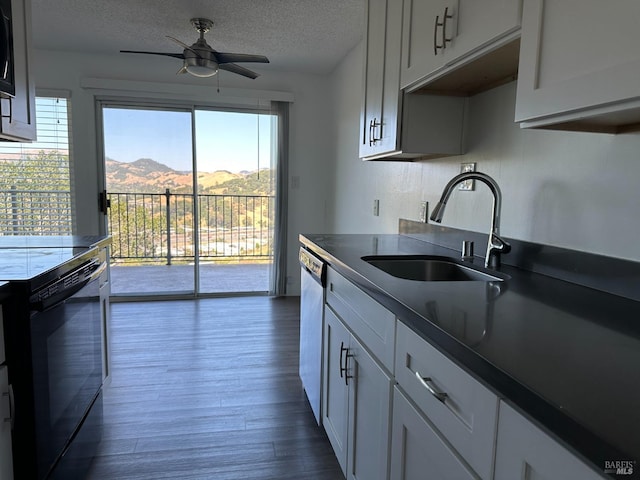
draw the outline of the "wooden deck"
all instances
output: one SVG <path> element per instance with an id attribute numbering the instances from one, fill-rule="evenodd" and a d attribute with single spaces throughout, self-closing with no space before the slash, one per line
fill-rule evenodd
<path id="1" fill-rule="evenodd" d="M 171 294 L 193 292 L 194 288 L 194 265 L 164 265 L 124 266 L 115 264 L 111 266 L 111 294 L 116 296 L 121 295 L 136 295 Z M 242 263 L 232 264 L 214 264 L 209 263 L 200 265 L 200 292 L 206 294 L 255 293 L 265 293 L 269 291 L 270 265 L 265 263 L 257 264 Z"/>

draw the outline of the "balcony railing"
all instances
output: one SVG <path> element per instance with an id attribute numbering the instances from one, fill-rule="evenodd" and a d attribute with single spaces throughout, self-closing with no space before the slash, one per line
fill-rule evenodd
<path id="1" fill-rule="evenodd" d="M 20 190 L 15 187 L 0 192 L 0 235 L 72 235 L 72 217 L 71 195 L 68 191 L 46 190 Z"/>
<path id="2" fill-rule="evenodd" d="M 109 234 L 113 237 L 111 259 L 124 262 L 156 261 L 161 259 L 170 265 L 174 260 L 184 262 L 193 261 L 196 247 L 193 194 L 172 193 L 168 188 L 163 194 L 139 193 L 110 193 L 106 196 L 110 204 L 108 215 Z M 273 196 L 263 195 L 197 195 L 198 243 L 199 257 L 204 260 L 237 260 L 250 258 L 257 261 L 270 260 L 273 255 Z M 71 235 L 73 218 L 70 193 L 62 191 L 34 191 L 11 189 L 0 193 L 0 235 Z"/>
<path id="3" fill-rule="evenodd" d="M 197 195 L 197 218 L 194 215 L 193 194 L 172 193 L 168 188 L 163 194 L 138 193 L 109 193 L 109 232 L 113 239 L 111 255 L 113 260 L 133 261 L 165 259 L 168 265 L 174 260 L 193 261 L 196 247 L 195 224 L 197 220 L 199 235 L 197 239 L 199 257 L 204 260 L 251 258 L 255 260 L 270 260 L 273 254 L 273 196 L 259 195 Z"/>

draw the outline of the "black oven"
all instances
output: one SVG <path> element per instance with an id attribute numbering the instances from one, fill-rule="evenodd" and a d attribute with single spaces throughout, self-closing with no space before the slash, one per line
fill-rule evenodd
<path id="1" fill-rule="evenodd" d="M 53 272 L 47 272 L 44 278 L 36 278 L 26 282 L 13 282 L 14 301 L 8 305 L 10 319 L 8 333 L 12 340 L 7 356 L 15 400 L 13 440 L 15 478 L 43 479 L 47 478 L 66 479 L 83 478 L 101 438 L 102 420 L 102 357 L 101 308 L 99 294 L 99 278 L 107 264 L 98 257 L 97 248 L 66 262 Z"/>
<path id="2" fill-rule="evenodd" d="M 0 79 L 0 94 L 15 96 L 14 70 L 14 61 L 13 40 L 12 21 L 11 0 L 0 0 Z"/>

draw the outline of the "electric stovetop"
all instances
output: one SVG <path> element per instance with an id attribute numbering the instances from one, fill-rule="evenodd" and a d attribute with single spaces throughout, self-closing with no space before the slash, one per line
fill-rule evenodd
<path id="1" fill-rule="evenodd" d="M 31 291 L 56 279 L 60 276 L 90 259 L 97 249 L 92 247 L 104 237 L 94 236 L 0 236 L 0 281 L 9 281 L 13 284 L 25 284 Z"/>
<path id="2" fill-rule="evenodd" d="M 9 281 L 28 281 L 51 272 L 53 276 L 58 276 L 55 272 L 65 265 L 90 250 L 84 247 L 77 248 L 59 247 L 41 248 L 0 248 L 0 280 Z"/>

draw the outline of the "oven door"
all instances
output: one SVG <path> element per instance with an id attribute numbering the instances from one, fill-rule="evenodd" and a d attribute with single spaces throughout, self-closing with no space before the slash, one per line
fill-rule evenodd
<path id="1" fill-rule="evenodd" d="M 86 284 L 71 289 L 69 297 L 62 299 L 40 311 L 32 312 L 30 321 L 33 370 L 34 417 L 38 470 L 38 478 L 44 478 L 50 475 L 57 463 L 75 439 L 86 439 L 87 435 L 80 435 L 79 430 L 100 392 L 102 382 L 101 325 L 101 309 L 99 295 L 99 275 L 103 269 L 102 265 L 89 276 Z M 91 442 L 99 443 L 99 438 L 89 438 Z M 102 407 L 100 401 L 95 408 Z M 92 428 L 96 433 L 101 429 Z M 97 417 L 94 411 L 91 418 Z"/>

